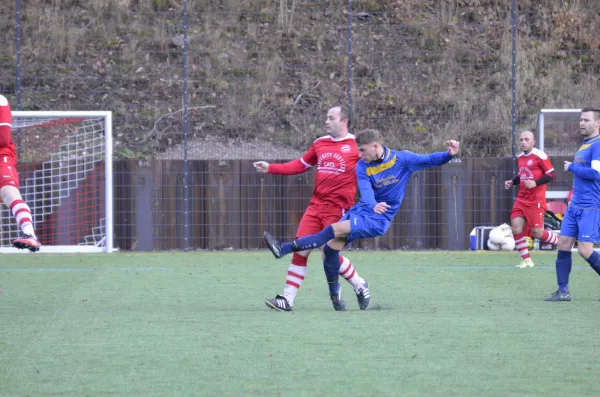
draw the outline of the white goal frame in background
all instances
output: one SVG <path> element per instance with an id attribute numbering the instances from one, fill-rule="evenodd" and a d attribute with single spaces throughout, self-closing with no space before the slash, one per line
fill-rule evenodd
<path id="1" fill-rule="evenodd" d="M 55 186 L 56 182 L 61 186 L 52 187 L 50 194 L 64 194 L 68 195 L 78 187 L 78 181 L 64 180 L 69 171 L 61 171 L 62 163 L 66 162 L 65 167 L 76 168 L 76 176 L 85 178 L 93 169 L 93 165 L 100 161 L 104 160 L 104 213 L 99 225 L 93 228 L 91 240 L 71 245 L 47 245 L 41 240 L 42 246 L 38 253 L 90 253 L 113 252 L 114 248 L 113 209 L 113 186 L 112 111 L 13 111 L 12 134 L 13 141 L 17 147 L 19 130 L 29 128 L 43 129 L 45 125 L 52 126 L 61 125 L 61 120 L 70 119 L 83 119 L 79 130 L 83 131 L 82 136 L 91 135 L 94 142 L 101 138 L 100 133 L 96 131 L 87 133 L 85 120 L 103 120 L 104 126 L 102 130 L 103 140 L 103 145 L 99 143 L 90 146 L 92 153 L 86 147 L 86 142 L 77 138 L 76 134 L 63 145 L 68 148 L 64 151 L 60 150 L 56 153 L 50 153 L 51 160 L 40 164 L 50 164 L 50 179 Z M 0 248 L 0 253 L 31 253 L 27 250 L 19 250 L 6 244 L 7 236 L 3 236 Z M 27 180 L 20 175 L 21 192 L 26 202 L 25 192 Z M 35 209 L 29 202 L 34 220 L 34 227 L 37 228 Z M 22 157 L 27 155 L 27 149 L 23 148 Z M 8 222 L 7 217 L 3 216 L 3 222 Z M 63 124 L 72 124 L 71 120 Z M 16 168 L 21 171 L 19 163 Z M 45 174 L 40 179 L 47 178 Z M 60 204 L 61 197 L 57 198 Z M 13 217 L 11 221 L 16 224 Z M 2 211 L 7 211 L 4 206 Z M 51 162 L 55 163 L 53 168 Z M 80 159 L 83 165 L 79 164 Z"/>
<path id="2" fill-rule="evenodd" d="M 545 114 L 555 114 L 564 113 L 568 114 L 575 113 L 581 113 L 581 109 L 541 109 L 538 115 L 538 135 L 537 140 L 538 146 L 541 151 L 544 151 L 545 146 L 544 142 L 545 134 Z M 569 192 L 568 190 L 566 191 L 547 191 L 546 195 L 547 199 L 567 199 Z"/>
<path id="3" fill-rule="evenodd" d="M 561 113 L 569 115 L 575 113 L 581 113 L 581 109 L 542 109 L 538 115 L 538 136 L 537 140 L 538 146 L 540 150 L 544 151 L 545 123 L 545 115 L 550 114 L 559 114 Z M 562 200 L 566 200 L 568 198 L 569 190 L 565 191 L 546 191 L 546 199 Z M 577 248 L 573 247 L 571 251 L 576 252 Z M 600 248 L 594 248 L 594 251 L 600 251 Z"/>

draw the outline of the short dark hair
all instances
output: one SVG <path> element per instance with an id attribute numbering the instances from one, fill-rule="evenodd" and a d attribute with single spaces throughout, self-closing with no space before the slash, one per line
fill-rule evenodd
<path id="1" fill-rule="evenodd" d="M 582 113 L 588 112 L 592 112 L 594 116 L 594 119 L 595 121 L 600 120 L 600 108 L 592 107 L 586 107 L 581 110 Z"/>
<path id="2" fill-rule="evenodd" d="M 377 143 L 381 143 L 382 139 L 381 135 L 378 130 L 372 129 L 365 129 L 358 132 L 355 137 L 357 145 L 362 145 L 369 144 L 377 142 Z"/>
<path id="3" fill-rule="evenodd" d="M 347 119 L 347 126 L 350 127 L 351 123 L 351 115 L 348 109 L 344 106 L 339 105 L 335 105 L 331 107 L 333 108 L 337 108 L 336 107 L 340 109 L 340 121 L 342 121 L 345 119 Z"/>

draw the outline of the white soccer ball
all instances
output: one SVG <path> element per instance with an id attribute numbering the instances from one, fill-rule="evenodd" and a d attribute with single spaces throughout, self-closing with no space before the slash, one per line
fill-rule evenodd
<path id="1" fill-rule="evenodd" d="M 511 227 L 506 223 L 492 229 L 489 234 L 489 238 L 487 242 L 488 248 L 493 251 L 498 251 L 502 250 L 507 251 L 512 251 L 515 247 L 515 242 L 512 233 Z"/>
<path id="2" fill-rule="evenodd" d="M 501 245 L 501 249 L 504 251 L 513 251 L 515 248 L 515 242 L 514 238 L 510 237 L 509 237 L 505 239 L 505 240 Z"/>
<path id="3" fill-rule="evenodd" d="M 497 227 L 493 229 L 492 229 L 489 234 L 489 241 L 493 243 L 494 244 L 499 244 L 499 245 L 503 243 L 507 237 L 505 232 L 501 229 L 501 228 Z"/>
<path id="4" fill-rule="evenodd" d="M 492 251 L 500 251 L 502 248 L 501 244 L 498 244 L 493 242 L 489 239 L 488 238 L 487 245 L 488 249 Z"/>
<path id="5" fill-rule="evenodd" d="M 503 224 L 497 227 L 499 228 L 508 236 L 512 237 L 512 230 L 511 226 L 506 223 Z"/>

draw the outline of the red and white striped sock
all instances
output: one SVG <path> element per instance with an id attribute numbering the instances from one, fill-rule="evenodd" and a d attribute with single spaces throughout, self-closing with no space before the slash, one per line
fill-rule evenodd
<path id="1" fill-rule="evenodd" d="M 15 199 L 10 205 L 10 209 L 21 229 L 24 233 L 35 237 L 34 229 L 33 228 L 31 211 L 28 205 L 21 199 Z"/>
<path id="2" fill-rule="evenodd" d="M 529 255 L 525 233 L 519 233 L 521 234 L 517 234 L 514 236 L 515 242 L 515 246 L 523 260 L 525 260 L 530 259 L 530 255 Z"/>
<path id="3" fill-rule="evenodd" d="M 546 230 L 544 230 L 541 238 L 542 242 L 545 242 L 553 244 L 557 244 L 557 243 L 559 239 L 558 235 L 550 231 Z"/>
<path id="4" fill-rule="evenodd" d="M 355 290 L 360 287 L 365 283 L 364 279 L 359 276 L 351 261 L 347 258 L 341 255 L 340 256 L 340 260 L 341 264 L 339 274 L 343 277 L 353 286 Z"/>
<path id="5" fill-rule="evenodd" d="M 303 281 L 304 280 L 307 268 L 307 258 L 297 253 L 293 253 L 292 260 L 287 273 L 285 286 L 283 295 L 292 307 L 294 300 Z"/>

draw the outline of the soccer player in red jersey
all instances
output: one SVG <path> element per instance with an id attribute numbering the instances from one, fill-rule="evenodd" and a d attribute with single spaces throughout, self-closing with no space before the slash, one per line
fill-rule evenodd
<path id="1" fill-rule="evenodd" d="M 346 109 L 340 106 L 335 106 L 328 110 L 325 128 L 327 135 L 316 139 L 308 150 L 301 158 L 282 164 L 270 164 L 264 161 L 255 162 L 254 167 L 258 172 L 271 174 L 292 175 L 303 173 L 316 166 L 315 182 L 311 200 L 301 220 L 296 234 L 297 238 L 316 233 L 336 222 L 354 205 L 357 185 L 355 167 L 359 157 L 354 136 L 348 132 L 349 117 Z M 294 252 L 288 271 L 283 295 L 278 295 L 273 299 L 267 299 L 265 303 L 268 307 L 282 311 L 291 311 L 296 296 L 305 276 L 308 257 L 311 251 Z M 360 277 L 348 258 L 340 256 L 341 266 L 339 272 L 354 288 L 361 310 L 366 310 L 370 303 L 370 293 L 367 281 Z M 342 299 L 340 304 L 336 304 L 337 300 L 332 300 L 335 310 L 345 310 L 345 304 Z"/>
<path id="2" fill-rule="evenodd" d="M 516 247 L 522 259 L 521 263 L 515 267 L 524 268 L 535 267 L 527 248 L 526 235 L 524 231 L 525 223 L 531 230 L 532 236 L 543 242 L 554 244 L 558 243 L 558 236 L 552 232 L 544 229 L 544 216 L 547 208 L 546 201 L 546 184 L 554 180 L 556 176 L 549 157 L 542 151 L 534 147 L 535 141 L 532 131 L 525 131 L 520 134 L 521 153 L 517 158 L 518 174 L 511 180 L 505 181 L 505 189 L 509 189 L 513 186 L 519 184 L 520 188 L 511 213 L 511 225 Z"/>
<path id="3" fill-rule="evenodd" d="M 0 95 L 0 196 L 5 205 L 9 208 L 19 225 L 22 231 L 22 235 L 13 241 L 13 245 L 17 248 L 22 249 L 28 249 L 33 252 L 38 251 L 41 245 L 35 236 L 30 208 L 22 199 L 19 189 L 19 176 L 16 168 L 17 158 L 11 135 L 12 121 L 12 115 L 10 105 L 8 101 L 4 96 Z"/>

